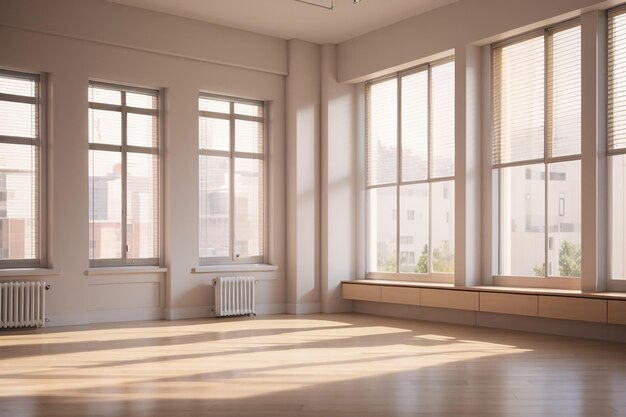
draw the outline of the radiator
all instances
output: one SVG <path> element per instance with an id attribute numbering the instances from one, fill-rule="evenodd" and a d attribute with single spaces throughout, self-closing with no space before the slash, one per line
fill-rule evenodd
<path id="1" fill-rule="evenodd" d="M 39 281 L 32 282 L 6 282 L 0 283 L 0 328 L 19 327 L 41 327 L 46 323 L 45 312 L 45 291 L 50 287 L 45 282 Z"/>
<path id="2" fill-rule="evenodd" d="M 218 317 L 231 316 L 252 315 L 256 315 L 255 304 L 255 281 L 254 277 L 237 276 L 231 277 L 219 277 L 214 281 L 215 285 L 215 315 Z"/>

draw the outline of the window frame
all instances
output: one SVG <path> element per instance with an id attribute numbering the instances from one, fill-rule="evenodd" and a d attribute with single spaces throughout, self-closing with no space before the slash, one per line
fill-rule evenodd
<path id="1" fill-rule="evenodd" d="M 96 150 L 120 153 L 122 174 L 121 179 L 122 194 L 121 201 L 121 257 L 108 259 L 89 259 L 89 268 L 110 267 L 149 266 L 161 266 L 163 257 L 164 240 L 163 235 L 163 115 L 163 89 L 139 87 L 93 80 L 89 80 L 88 87 L 94 86 L 105 89 L 121 92 L 121 105 L 115 105 L 90 102 L 88 97 L 88 109 L 112 110 L 121 112 L 121 145 L 94 143 L 89 142 L 89 131 L 87 135 L 89 151 Z M 127 158 L 128 152 L 133 153 L 156 155 L 158 159 L 158 171 L 157 178 L 158 184 L 156 189 L 158 193 L 157 208 L 158 215 L 156 228 L 158 232 L 158 256 L 154 258 L 134 258 L 129 260 L 127 256 L 128 249 L 127 236 Z M 157 148 L 149 148 L 127 144 L 127 117 L 128 113 L 152 115 L 157 117 Z M 152 95 L 157 98 L 157 109 L 147 109 L 131 107 L 132 111 L 128 111 L 125 98 L 127 92 Z M 90 219 L 88 227 L 92 227 Z M 151 149 L 147 153 L 145 149 Z"/>
<path id="2" fill-rule="evenodd" d="M 439 177 L 432 177 L 432 143 L 433 139 L 432 126 L 432 67 L 452 62 L 456 64 L 454 55 L 450 55 L 412 68 L 373 79 L 365 82 L 365 91 L 366 103 L 371 86 L 393 79 L 397 79 L 397 101 L 396 105 L 397 123 L 396 131 L 397 135 L 397 149 L 396 178 L 394 182 L 388 182 L 372 185 L 368 184 L 369 166 L 369 159 L 368 154 L 369 148 L 367 128 L 369 124 L 369 111 L 365 107 L 365 177 L 365 239 L 365 271 L 366 279 L 378 279 L 449 284 L 454 282 L 455 273 L 437 272 L 432 271 L 432 183 L 452 182 L 456 188 L 456 171 L 453 176 Z M 427 141 L 427 170 L 426 179 L 403 181 L 402 176 L 402 93 L 402 77 L 423 71 L 427 71 L 428 134 Z M 429 268 L 428 273 L 414 273 L 400 272 L 400 240 L 401 236 L 400 223 L 400 188 L 405 185 L 428 184 L 429 210 L 428 228 Z M 396 272 L 378 272 L 369 270 L 370 261 L 369 256 L 369 204 L 368 191 L 375 189 L 386 189 L 395 188 L 396 194 L 395 222 L 396 228 Z M 456 79 L 452 89 L 456 87 Z M 457 118 L 454 111 L 453 118 Z"/>
<path id="3" fill-rule="evenodd" d="M 611 18 L 622 15 L 626 15 L 626 3 L 616 7 L 610 8 L 605 11 L 606 25 L 606 76 L 606 139 L 606 171 L 607 191 L 606 195 L 607 203 L 606 211 L 607 215 L 607 229 L 606 244 L 607 252 L 606 257 L 607 267 L 606 282 L 607 290 L 612 291 L 626 291 L 626 276 L 619 278 L 614 278 L 612 268 L 613 253 L 612 242 L 613 233 L 612 222 L 613 218 L 612 203 L 613 194 L 611 193 L 613 182 L 611 172 L 615 157 L 622 156 L 626 158 L 626 148 L 618 149 L 610 149 L 608 145 L 609 139 L 610 98 L 611 78 L 610 66 L 611 61 L 610 34 Z M 626 243 L 626 235 L 624 239 Z M 626 76 L 626 71 L 623 72 Z"/>
<path id="4" fill-rule="evenodd" d="M 552 25 L 530 31 L 526 33 L 490 44 L 490 79 L 491 99 L 489 112 L 491 125 L 495 125 L 496 113 L 496 77 L 494 53 L 495 49 L 504 47 L 526 41 L 540 36 L 544 37 L 544 78 L 543 83 L 544 99 L 543 122 L 543 157 L 520 161 L 494 163 L 493 159 L 494 135 L 492 126 L 492 139 L 489 150 L 490 160 L 489 170 L 492 177 L 491 196 L 493 211 L 491 220 L 492 224 L 492 283 L 497 286 L 518 287 L 534 287 L 576 290 L 581 288 L 582 277 L 566 277 L 555 275 L 549 275 L 548 265 L 549 253 L 549 232 L 548 227 L 544 227 L 544 262 L 545 276 L 539 277 L 512 275 L 500 275 L 500 212 L 501 208 L 500 189 L 501 169 L 541 164 L 544 169 L 544 221 L 546 226 L 549 218 L 549 206 L 548 202 L 549 190 L 549 167 L 562 162 L 578 161 L 582 172 L 582 144 L 583 138 L 581 134 L 581 147 L 578 154 L 573 155 L 551 156 L 552 147 L 549 133 L 551 120 L 548 103 L 550 94 L 548 86 L 549 61 L 548 56 L 549 52 L 548 39 L 550 34 L 580 26 L 581 30 L 581 55 L 582 53 L 582 28 L 581 19 L 577 17 Z M 582 94 L 581 97 L 581 113 L 580 117 L 582 123 Z"/>
<path id="5" fill-rule="evenodd" d="M 267 101 L 235 97 L 201 91 L 198 96 L 198 122 L 201 117 L 215 118 L 229 121 L 229 151 L 202 149 L 198 143 L 198 163 L 201 156 L 210 156 L 227 157 L 229 161 L 229 256 L 219 257 L 200 257 L 200 246 L 198 246 L 198 260 L 200 266 L 250 264 L 267 264 L 269 257 L 269 238 L 268 234 L 269 226 L 269 173 L 268 164 L 269 142 L 269 112 L 269 105 Z M 262 222 L 263 236 L 262 240 L 263 248 L 262 255 L 258 256 L 236 257 L 235 252 L 235 203 L 235 158 L 261 160 L 263 164 L 263 200 L 262 204 L 263 210 Z M 242 120 L 258 122 L 263 124 L 263 137 L 262 154 L 236 151 L 235 144 L 235 120 Z M 204 110 L 200 110 L 199 103 L 203 97 L 212 100 L 223 101 L 229 103 L 229 113 L 221 113 Z M 263 117 L 236 114 L 234 110 L 235 104 L 246 104 L 260 106 L 263 111 Z M 198 222 L 198 245 L 200 245 L 200 226 Z M 198 182 L 198 198 L 200 191 L 200 186 Z M 198 211 L 198 221 L 202 214 Z M 198 131 L 198 141 L 201 135 Z M 201 171 L 198 164 L 198 173 Z"/>
<path id="6" fill-rule="evenodd" d="M 48 139 L 47 73 L 27 72 L 0 68 L 0 75 L 4 74 L 12 77 L 33 80 L 37 83 L 37 92 L 34 98 L 8 94 L 0 93 L 0 99 L 35 104 L 37 109 L 38 137 L 33 139 L 0 135 L 0 142 L 7 143 L 30 145 L 37 146 L 39 162 L 37 169 L 38 193 L 37 221 L 38 241 L 36 245 L 39 257 L 32 259 L 12 259 L 0 260 L 0 270 L 22 268 L 46 268 L 48 264 L 48 220 L 47 215 L 48 211 L 48 174 Z"/>

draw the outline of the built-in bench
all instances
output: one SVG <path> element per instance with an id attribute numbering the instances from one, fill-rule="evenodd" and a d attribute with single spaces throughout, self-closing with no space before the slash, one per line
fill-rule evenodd
<path id="1" fill-rule="evenodd" d="M 343 299 L 354 300 L 462 310 L 536 317 L 626 325 L 626 293 L 586 293 L 570 290 L 533 289 L 482 286 L 472 287 L 454 287 L 448 284 L 431 284 L 397 281 L 369 280 L 342 281 Z"/>

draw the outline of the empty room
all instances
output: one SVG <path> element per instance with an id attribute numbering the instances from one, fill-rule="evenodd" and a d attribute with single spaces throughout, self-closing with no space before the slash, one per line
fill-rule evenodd
<path id="1" fill-rule="evenodd" d="M 0 417 L 433 417 L 626 416 L 626 0 L 0 0 Z"/>

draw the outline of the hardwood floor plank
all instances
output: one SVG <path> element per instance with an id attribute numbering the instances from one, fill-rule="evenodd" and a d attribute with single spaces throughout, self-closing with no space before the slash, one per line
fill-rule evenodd
<path id="1" fill-rule="evenodd" d="M 416 416 L 511 416 L 626 416 L 626 345 L 616 343 L 353 314 L 292 316 L 286 315 L 236 319 L 217 319 L 128 323 L 0 332 L 0 415 L 14 417 L 135 416 L 156 417 L 235 416 L 272 417 L 355 416 L 363 417 Z"/>

